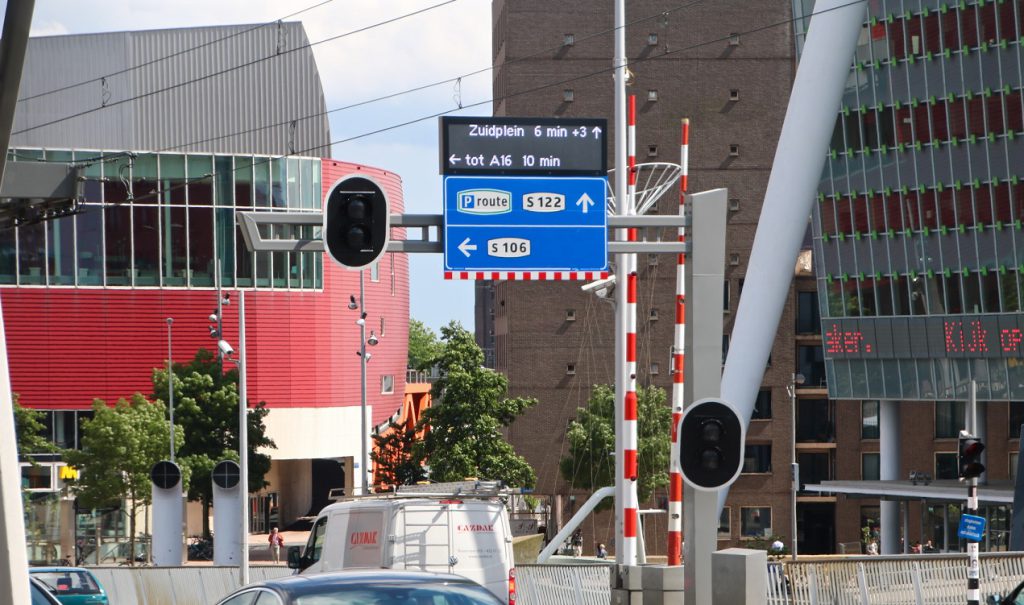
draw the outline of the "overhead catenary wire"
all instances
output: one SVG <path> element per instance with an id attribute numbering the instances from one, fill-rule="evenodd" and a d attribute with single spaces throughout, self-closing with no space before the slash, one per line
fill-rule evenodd
<path id="1" fill-rule="evenodd" d="M 189 80 L 113 102 L 107 102 L 102 105 L 22 129 L 11 133 L 17 135 L 85 116 L 106 109 L 174 90 L 248 67 L 295 52 L 311 48 L 315 46 L 367 31 L 442 7 L 459 0 L 445 0 L 437 4 L 397 16 L 392 18 L 317 41 L 279 52 Z"/>
<path id="2" fill-rule="evenodd" d="M 318 3 L 273 20 L 242 30 L 193 46 L 116 71 L 103 75 L 23 97 L 18 99 L 18 103 L 25 102 L 90 84 L 102 82 L 106 79 L 121 75 L 179 56 L 202 49 L 274 24 L 279 24 L 284 21 L 315 9 L 334 1 L 335 0 L 324 0 Z"/>
<path id="3" fill-rule="evenodd" d="M 312 147 L 296 150 L 292 153 L 266 157 L 259 161 L 252 162 L 254 166 L 295 155 L 300 156 L 325 146 L 340 145 L 454 113 L 461 108 L 450 108 L 444 110 L 375 129 Z M 793 17 L 740 32 L 733 33 L 672 50 L 668 50 L 656 55 L 650 55 L 632 60 L 628 65 L 635 65 L 666 56 L 697 49 L 729 40 L 738 35 L 743 36 L 762 32 L 777 27 L 790 24 L 805 17 Z M 541 85 L 485 100 L 466 104 L 461 109 L 473 108 L 503 100 L 534 93 L 554 87 L 609 73 L 615 70 L 615 67 L 608 67 L 588 73 Z M 136 200 L 173 191 L 212 177 L 209 173 L 202 176 L 184 180 L 169 188 L 135 197 Z M 855 5 L 865 3 L 869 0 L 852 0 L 847 3 L 812 13 L 810 17 Z M 248 167 L 248 165 L 231 170 L 233 172 Z M 128 152 L 120 152 L 116 156 L 124 156 Z M 95 161 L 105 161 L 104 158 L 96 158 Z"/>

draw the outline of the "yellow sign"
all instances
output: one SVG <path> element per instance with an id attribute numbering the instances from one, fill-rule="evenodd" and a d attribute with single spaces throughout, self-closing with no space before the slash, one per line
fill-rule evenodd
<path id="1" fill-rule="evenodd" d="M 79 471 L 73 467 L 65 465 L 60 467 L 59 474 L 59 478 L 62 480 L 77 480 L 79 477 Z"/>

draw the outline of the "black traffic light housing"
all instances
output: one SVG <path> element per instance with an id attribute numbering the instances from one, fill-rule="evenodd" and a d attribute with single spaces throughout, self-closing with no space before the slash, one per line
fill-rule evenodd
<path id="1" fill-rule="evenodd" d="M 743 463 L 745 432 L 743 424 L 732 405 L 720 399 L 709 398 L 696 402 L 685 410 L 679 424 L 678 442 L 681 470 L 685 481 L 696 489 L 715 490 L 731 484 L 739 474 Z"/>
<path id="2" fill-rule="evenodd" d="M 323 240 L 326 251 L 334 261 L 348 268 L 362 268 L 375 263 L 385 251 L 389 242 L 390 230 L 389 202 L 383 188 L 370 178 L 362 176 L 347 176 L 335 183 L 327 195 L 324 206 Z"/>
<path id="3" fill-rule="evenodd" d="M 958 476 L 961 480 L 975 478 L 979 477 L 985 470 L 981 455 L 985 448 L 984 444 L 976 437 L 972 435 L 962 433 L 959 438 L 958 449 Z"/>

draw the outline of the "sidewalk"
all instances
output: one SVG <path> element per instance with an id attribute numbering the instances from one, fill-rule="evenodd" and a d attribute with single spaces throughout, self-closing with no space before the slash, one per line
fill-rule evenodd
<path id="1" fill-rule="evenodd" d="M 249 559 L 252 562 L 265 562 L 270 563 L 272 559 L 268 539 L 268 534 L 265 533 L 261 534 L 252 534 L 248 535 Z M 292 546 L 304 547 L 308 539 L 309 531 L 281 531 L 280 534 L 284 540 L 284 546 L 281 550 L 280 558 L 282 566 L 287 563 L 287 549 Z"/>

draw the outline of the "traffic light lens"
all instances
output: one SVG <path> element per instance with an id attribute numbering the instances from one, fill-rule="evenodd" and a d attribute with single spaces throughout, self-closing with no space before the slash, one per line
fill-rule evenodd
<path id="1" fill-rule="evenodd" d="M 358 226 L 353 226 L 346 232 L 346 243 L 350 248 L 361 249 L 367 246 L 369 242 L 369 234 L 365 227 L 356 225 Z"/>
<path id="2" fill-rule="evenodd" d="M 711 419 L 703 422 L 701 429 L 702 438 L 705 442 L 718 443 L 722 437 L 722 424 L 717 420 Z"/>
<path id="3" fill-rule="evenodd" d="M 353 196 L 345 207 L 346 216 L 351 220 L 365 220 L 368 215 L 369 205 L 366 199 L 361 196 Z"/>
<path id="4" fill-rule="evenodd" d="M 722 453 L 716 448 L 714 449 L 705 449 L 701 455 L 701 465 L 704 469 L 712 471 L 716 470 L 720 467 L 722 460 Z"/>
<path id="5" fill-rule="evenodd" d="M 964 456 L 975 456 L 980 455 L 983 450 L 985 449 L 983 444 L 979 442 L 975 441 L 970 443 L 965 447 L 964 452 Z"/>

